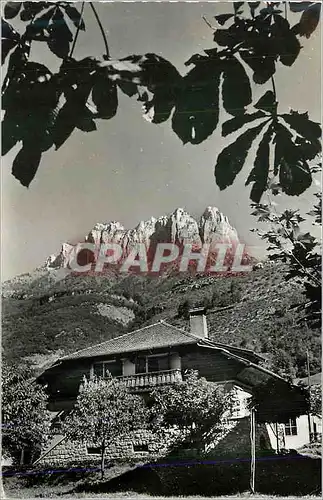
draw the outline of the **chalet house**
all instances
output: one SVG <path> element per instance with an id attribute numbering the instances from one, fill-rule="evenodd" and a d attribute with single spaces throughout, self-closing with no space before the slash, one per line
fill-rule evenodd
<path id="1" fill-rule="evenodd" d="M 162 321 L 76 352 L 58 360 L 39 377 L 38 381 L 47 385 L 49 396 L 49 409 L 55 417 L 53 421 L 72 409 L 78 395 L 80 384 L 84 376 L 89 377 L 94 374 L 104 377 L 108 372 L 123 381 L 129 389 L 144 396 L 154 387 L 175 383 L 182 380 L 186 370 L 198 370 L 200 376 L 214 383 L 224 384 L 228 389 L 236 391 L 237 404 L 231 416 L 231 423 L 228 427 L 227 437 L 231 451 L 239 444 L 248 448 L 250 428 L 247 401 L 256 386 L 272 378 L 283 381 L 278 376 L 261 366 L 262 357 L 252 351 L 222 344 L 209 339 L 206 318 L 204 309 L 195 309 L 190 312 L 190 332 L 186 331 Z M 60 465 L 69 462 L 100 458 L 100 450 L 92 446 L 66 442 L 65 437 L 58 434 L 50 445 L 39 458 L 37 462 Z M 165 444 L 157 443 L 144 431 L 128 437 L 121 442 L 112 443 L 107 455 L 111 458 L 115 458 L 132 455 L 138 457 L 155 456 L 165 451 Z M 271 448 L 271 442 L 267 432 L 263 430 L 257 434 L 264 448 Z"/>

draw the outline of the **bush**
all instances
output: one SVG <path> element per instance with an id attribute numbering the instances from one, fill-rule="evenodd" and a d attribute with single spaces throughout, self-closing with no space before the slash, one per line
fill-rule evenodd
<path id="1" fill-rule="evenodd" d="M 178 307 L 178 318 L 182 318 L 186 320 L 190 319 L 189 318 L 189 312 L 192 307 L 191 302 L 188 300 L 183 301 Z"/>

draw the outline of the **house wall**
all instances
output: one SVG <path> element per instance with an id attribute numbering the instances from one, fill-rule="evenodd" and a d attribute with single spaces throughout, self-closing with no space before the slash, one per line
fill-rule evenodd
<path id="1" fill-rule="evenodd" d="M 106 452 L 106 461 L 117 460 L 134 460 L 140 462 L 156 461 L 158 457 L 172 455 L 171 449 L 172 437 L 171 433 L 163 439 L 146 430 L 140 430 L 110 444 Z M 206 450 L 212 457 L 234 456 L 236 458 L 250 456 L 250 421 L 249 417 L 245 417 L 238 419 L 233 419 L 214 429 L 214 434 L 210 434 Z M 48 452 L 37 463 L 44 466 L 61 466 L 73 464 L 78 465 L 90 462 L 100 462 L 100 454 L 88 454 L 87 445 L 69 441 L 66 439 L 60 442 Z M 270 441 L 265 425 L 258 425 L 256 435 L 256 447 L 258 454 L 262 451 L 271 449 Z M 148 445 L 148 451 L 134 451 L 135 445 Z M 184 457 L 189 450 L 182 450 L 177 457 Z"/>
<path id="2" fill-rule="evenodd" d="M 170 355 L 170 368 L 173 370 L 181 370 L 181 358 L 179 354 L 178 353 L 174 353 Z"/>
<path id="3" fill-rule="evenodd" d="M 309 424 L 307 415 L 303 415 L 296 419 L 297 431 L 297 435 L 285 435 L 285 444 L 287 448 L 297 449 L 309 443 L 310 441 L 310 435 Z M 322 421 L 318 417 L 312 416 L 310 417 L 311 423 L 311 432 L 313 432 L 313 424 L 316 423 L 317 431 L 320 435 L 322 432 Z"/>
<path id="4" fill-rule="evenodd" d="M 223 438 L 216 442 L 212 448 L 212 456 L 216 457 L 227 456 L 231 456 L 235 458 L 250 456 L 251 451 L 250 434 L 250 417 L 243 417 L 243 418 L 232 420 L 229 424 Z M 265 424 L 257 424 L 256 429 L 256 454 L 261 454 L 272 450 L 271 444 Z"/>
<path id="5" fill-rule="evenodd" d="M 307 415 L 303 415 L 296 419 L 297 435 L 285 435 L 285 447 L 287 448 L 296 449 L 310 442 L 308 419 Z"/>
<path id="6" fill-rule="evenodd" d="M 297 431 L 297 435 L 286 435 L 285 430 L 284 424 L 279 424 L 279 447 L 289 449 L 298 449 L 310 442 L 310 438 L 308 420 L 308 415 L 302 415 L 296 419 Z M 274 425 L 269 425 L 268 423 L 267 427 L 270 440 L 273 448 L 277 450 L 277 440 Z M 313 433 L 313 424 L 316 423 L 317 429 L 317 433 L 322 434 L 322 421 L 319 417 L 311 416 L 311 430 Z"/>
<path id="7" fill-rule="evenodd" d="M 84 376 L 90 377 L 91 360 L 78 360 L 76 361 L 72 361 L 68 363 L 62 363 L 53 367 L 46 372 L 39 378 L 39 382 L 47 385 L 51 401 L 68 400 L 71 398 L 76 398 L 79 391 L 79 386 Z"/>
<path id="8" fill-rule="evenodd" d="M 135 373 L 135 363 L 134 363 L 130 360 L 126 358 L 122 360 L 122 363 L 123 375 L 126 376 L 134 375 Z"/>
<path id="9" fill-rule="evenodd" d="M 198 370 L 200 376 L 204 377 L 208 380 L 218 382 L 230 380 L 234 380 L 241 369 L 241 365 L 234 360 L 215 350 L 211 350 L 204 348 L 198 348 L 188 351 L 183 351 L 181 354 L 181 360 L 182 370 Z"/>

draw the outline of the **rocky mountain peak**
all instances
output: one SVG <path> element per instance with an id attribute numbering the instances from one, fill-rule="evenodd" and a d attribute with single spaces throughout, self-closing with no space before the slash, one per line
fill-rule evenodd
<path id="1" fill-rule="evenodd" d="M 134 244 L 139 243 L 144 243 L 147 248 L 152 245 L 163 242 L 181 245 L 187 243 L 193 244 L 196 248 L 200 248 L 205 243 L 212 245 L 221 242 L 236 244 L 239 240 L 237 232 L 230 224 L 227 217 L 222 214 L 217 207 L 208 206 L 204 211 L 200 219 L 196 219 L 183 208 L 177 208 L 171 213 L 157 218 L 153 217 L 147 220 L 141 220 L 134 228 L 126 229 L 119 221 L 113 221 L 106 223 L 96 223 L 86 237 L 84 241 L 98 245 L 106 243 L 116 243 L 121 245 L 125 254 L 129 252 Z M 66 243 L 62 247 L 61 251 L 57 257 L 50 256 L 46 263 L 46 267 L 66 267 L 68 257 L 74 246 Z"/>
<path id="2" fill-rule="evenodd" d="M 237 243 L 239 240 L 237 232 L 230 224 L 228 218 L 221 212 L 215 207 L 209 206 L 204 211 L 199 222 L 199 226 L 201 239 L 203 243 L 207 243 L 211 244 L 217 242 L 222 242 Z"/>

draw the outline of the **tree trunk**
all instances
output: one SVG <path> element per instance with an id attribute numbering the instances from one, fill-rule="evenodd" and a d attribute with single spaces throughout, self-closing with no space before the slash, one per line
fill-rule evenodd
<path id="1" fill-rule="evenodd" d="M 105 461 L 105 452 L 106 448 L 105 445 L 105 441 L 102 442 L 101 453 L 101 481 L 104 477 Z"/>
<path id="2" fill-rule="evenodd" d="M 24 452 L 25 452 L 24 448 L 21 449 L 20 460 L 20 464 L 21 466 L 24 465 Z"/>

